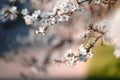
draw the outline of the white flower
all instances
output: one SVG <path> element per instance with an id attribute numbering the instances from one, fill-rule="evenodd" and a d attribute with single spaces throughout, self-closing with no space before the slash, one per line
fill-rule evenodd
<path id="1" fill-rule="evenodd" d="M 66 15 L 62 15 L 63 19 L 63 21 L 68 21 L 70 18 L 70 16 Z"/>
<path id="2" fill-rule="evenodd" d="M 29 15 L 27 14 L 29 13 L 27 8 L 24 9 L 23 8 L 21 14 L 25 16 L 25 15 Z"/>
<path id="3" fill-rule="evenodd" d="M 78 5 L 70 3 L 67 5 L 67 9 L 68 7 L 69 11 L 73 11 L 72 12 L 76 10 L 78 7 Z"/>
<path id="4" fill-rule="evenodd" d="M 34 11 L 34 14 L 39 15 L 41 14 L 41 10 L 36 10 L 38 11 Z"/>
<path id="5" fill-rule="evenodd" d="M 57 20 L 53 17 L 50 18 L 51 25 L 54 25 L 56 21 Z"/>
<path id="6" fill-rule="evenodd" d="M 17 7 L 15 6 L 13 6 L 9 8 L 9 10 L 12 14 L 13 13 L 17 11 Z"/>
<path id="7" fill-rule="evenodd" d="M 37 20 L 38 20 L 38 16 L 40 16 L 41 12 L 41 10 L 36 10 L 38 11 L 34 11 L 33 15 L 32 13 L 32 18 L 33 22 Z"/>
<path id="8" fill-rule="evenodd" d="M 67 58 L 72 57 L 74 56 L 73 51 L 74 50 L 69 49 L 71 50 L 67 50 L 67 53 L 65 55 L 65 59 L 69 59 Z"/>
<path id="9" fill-rule="evenodd" d="M 44 33 L 44 28 L 43 27 L 39 27 L 39 32 Z"/>
<path id="10" fill-rule="evenodd" d="M 88 58 L 92 58 L 93 56 L 91 49 L 88 53 L 87 51 L 84 47 L 82 43 L 79 48 L 79 53 L 80 53 L 78 57 L 79 61 L 81 61 L 86 62 Z"/>
<path id="11" fill-rule="evenodd" d="M 68 64 L 73 65 L 75 63 L 75 59 L 76 60 L 72 50 L 71 49 L 66 51 L 68 52 L 65 54 L 65 59 L 66 59 Z"/>
<path id="12" fill-rule="evenodd" d="M 87 54 L 86 50 L 83 45 L 82 43 L 79 48 L 80 54 L 85 55 Z"/>
<path id="13" fill-rule="evenodd" d="M 57 11 L 57 7 L 55 6 L 52 11 L 52 12 L 54 15 Z"/>
<path id="14" fill-rule="evenodd" d="M 25 15 L 27 16 L 24 16 L 25 22 L 28 26 L 29 25 L 33 23 L 32 18 L 33 17 L 29 15 Z"/>
<path id="15" fill-rule="evenodd" d="M 36 14 L 32 14 L 31 18 L 32 16 L 32 20 L 33 22 L 37 20 L 38 19 L 38 15 Z"/>
<path id="16" fill-rule="evenodd" d="M 68 21 L 70 18 L 70 16 L 66 15 L 60 15 L 62 16 L 58 16 L 57 19 L 58 22 Z"/>
<path id="17" fill-rule="evenodd" d="M 58 8 L 56 9 L 60 9 L 60 10 L 66 7 L 69 0 L 59 0 L 57 3 L 56 7 Z"/>
<path id="18" fill-rule="evenodd" d="M 36 34 L 41 33 L 43 34 L 41 35 L 45 35 L 45 28 L 43 27 L 39 27 L 39 30 L 36 31 Z"/>
<path id="19" fill-rule="evenodd" d="M 99 31 L 105 32 L 107 28 L 106 26 L 108 26 L 108 21 L 107 20 L 103 20 L 94 24 L 95 25 L 94 28 L 95 29 Z"/>
<path id="20" fill-rule="evenodd" d="M 68 64 L 72 66 L 73 65 L 75 64 L 75 59 L 76 58 L 72 57 L 68 59 L 67 62 Z"/>
<path id="21" fill-rule="evenodd" d="M 61 11 L 57 11 L 57 15 L 61 16 L 63 13 L 62 9 Z"/>
<path id="22" fill-rule="evenodd" d="M 70 10 L 67 8 L 65 8 L 63 9 L 59 11 L 58 10 L 58 15 L 60 15 L 64 13 L 68 13 Z"/>

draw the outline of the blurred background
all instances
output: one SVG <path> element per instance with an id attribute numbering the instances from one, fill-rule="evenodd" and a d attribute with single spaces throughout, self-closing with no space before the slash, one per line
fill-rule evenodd
<path id="1" fill-rule="evenodd" d="M 119 20 L 120 22 L 120 2 L 118 1 L 119 2 L 114 5 L 94 4 L 92 3 L 88 5 L 88 3 L 81 4 L 84 8 L 84 12 L 83 13 L 79 13 L 75 12 L 71 17 L 69 21 L 65 22 L 58 23 L 54 26 L 50 28 L 47 32 L 46 36 L 38 35 L 40 34 L 35 34 L 34 31 L 35 25 L 31 26 L 26 25 L 22 17 L 18 16 L 15 20 L 11 21 L 9 18 L 5 21 L 0 20 L 0 79 L 20 79 L 24 78 L 51 79 L 89 79 L 99 79 L 103 78 L 120 79 L 120 59 L 116 58 L 117 57 L 113 54 L 115 50 L 115 45 L 113 45 L 117 42 L 120 42 L 120 33 L 119 29 L 120 25 Z M 102 20 L 106 20 L 108 21 L 107 25 L 109 32 L 110 36 L 113 38 L 112 43 L 108 42 L 104 40 L 104 42 L 105 46 L 101 46 L 99 41 L 98 41 L 93 49 L 94 54 L 93 58 L 84 63 L 82 62 L 77 64 L 73 66 L 71 66 L 64 64 L 59 64 L 54 62 L 54 59 L 63 59 L 64 53 L 65 53 L 67 49 L 71 49 L 76 50 L 81 43 L 81 39 L 80 37 L 81 33 L 85 31 L 87 26 L 90 22 L 94 22 L 93 23 L 101 21 Z M 50 11 L 55 5 L 58 0 L 18 0 L 15 4 L 17 7 L 20 12 L 23 8 L 27 8 L 29 11 L 33 12 L 35 10 L 41 9 L 41 11 Z M 3 8 L 8 7 L 11 0 L 1 0 L 0 3 L 0 12 L 2 12 Z M 2 16 L 1 14 L 0 17 Z"/>

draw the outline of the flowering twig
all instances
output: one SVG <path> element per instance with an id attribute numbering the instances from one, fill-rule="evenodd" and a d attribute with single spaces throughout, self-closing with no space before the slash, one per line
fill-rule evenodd
<path id="1" fill-rule="evenodd" d="M 97 37 L 95 37 L 95 40 L 90 43 L 86 43 L 88 44 L 86 45 L 81 44 L 78 50 L 79 51 L 76 56 L 73 51 L 74 50 L 68 50 L 66 54 L 65 55 L 65 59 L 63 60 L 55 60 L 56 63 L 64 63 L 62 64 L 67 63 L 71 65 L 77 64 L 75 63 L 78 62 L 82 62 L 80 61 L 86 62 L 89 57 L 90 59 L 93 55 L 91 49 L 92 51 L 92 49 L 95 45 L 98 40 L 103 37 L 103 35 L 107 32 L 104 30 L 105 26 L 106 25 L 103 25 L 102 30 L 99 30 L 96 26 L 94 29 L 94 26 L 91 22 L 91 25 L 90 23 L 88 27 L 89 33 L 85 34 L 86 36 L 90 38 L 92 36 L 88 34 L 92 34 L 90 33 L 93 32 L 95 33 L 96 32 L 100 34 L 102 34 Z M 84 38 L 86 38 L 85 36 Z"/>

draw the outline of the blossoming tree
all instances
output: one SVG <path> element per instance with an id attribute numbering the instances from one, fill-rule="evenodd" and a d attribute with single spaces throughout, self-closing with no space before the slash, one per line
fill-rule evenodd
<path id="1" fill-rule="evenodd" d="M 120 3 L 119 0 L 57 0 L 57 1 L 52 9 L 48 11 L 48 10 L 45 11 L 41 9 L 38 9 L 34 11 L 30 11 L 27 7 L 25 7 L 22 9 L 20 11 L 16 5 L 16 3 L 18 3 L 22 4 L 26 2 L 25 0 L 9 0 L 10 4 L 11 5 L 2 9 L 1 8 L 0 20 L 3 22 L 7 21 L 9 17 L 10 20 L 16 20 L 16 18 L 21 17 L 23 18 L 25 23 L 30 26 L 34 26 L 34 30 L 30 31 L 33 33 L 31 34 L 30 32 L 30 37 L 24 39 L 28 41 L 32 39 L 32 40 L 36 39 L 36 38 L 40 40 L 40 38 L 38 38 L 39 35 L 45 36 L 49 35 L 49 32 L 52 27 L 55 26 L 60 23 L 73 23 L 69 21 L 73 20 L 72 19 L 74 14 L 80 14 L 79 16 L 85 15 L 89 17 L 89 19 L 85 26 L 84 28 L 82 27 L 80 28 L 83 28 L 83 31 L 78 31 L 80 32 L 76 34 L 78 38 L 78 42 L 76 41 L 77 45 L 78 43 L 79 45 L 76 52 L 72 49 L 68 49 L 64 55 L 64 59 L 56 59 L 52 61 L 59 63 L 66 63 L 71 65 L 75 65 L 78 62 L 86 62 L 88 59 L 93 57 L 93 53 L 92 49 L 95 45 L 98 40 L 102 41 L 101 42 L 101 45 L 104 46 L 104 42 L 103 39 L 108 41 L 111 42 L 112 42 L 113 38 L 109 35 L 109 30 L 107 26 L 109 26 L 109 21 L 106 19 L 103 18 L 111 11 L 115 11 L 111 9 L 116 7 L 115 6 L 115 5 Z M 70 34 L 70 38 L 62 39 L 61 42 L 60 42 L 53 47 L 46 58 L 42 65 L 44 66 L 48 64 L 52 55 L 52 54 L 53 49 L 60 48 L 58 47 L 62 45 L 66 42 L 72 43 L 74 41 L 75 44 L 75 40 L 72 39 L 74 38 L 71 38 L 72 35 Z M 115 54 L 119 59 L 120 55 L 120 44 L 118 43 L 116 47 Z M 23 39 L 21 37 L 17 38 L 17 39 L 19 43 L 22 43 Z M 37 62 L 36 59 L 32 58 L 31 61 L 31 62 L 35 63 Z M 39 0 L 44 3 L 44 2 L 48 0 Z M 86 11 L 89 9 L 90 9 L 91 13 Z M 102 18 L 98 20 L 96 18 Z M 75 33 L 73 30 L 72 33 Z M 34 36 L 35 34 L 37 37 Z M 87 9 L 86 7 L 87 5 Z M 101 13 L 100 11 L 101 9 Z M 70 26 L 69 28 L 71 28 Z"/>

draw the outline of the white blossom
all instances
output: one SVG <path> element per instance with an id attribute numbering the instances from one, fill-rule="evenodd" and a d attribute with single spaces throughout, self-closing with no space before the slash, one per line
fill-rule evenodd
<path id="1" fill-rule="evenodd" d="M 13 6 L 9 8 L 9 10 L 12 14 L 13 13 L 17 11 L 17 7 L 15 6 Z"/>
<path id="2" fill-rule="evenodd" d="M 33 23 L 32 18 L 33 17 L 29 15 L 25 15 L 27 16 L 24 16 L 25 23 L 28 25 L 31 25 Z"/>
<path id="3" fill-rule="evenodd" d="M 79 54 L 78 59 L 81 61 L 86 62 L 88 58 L 92 58 L 93 56 L 93 54 L 91 50 L 88 52 L 87 51 L 84 47 L 82 43 L 79 48 Z"/>
<path id="4" fill-rule="evenodd" d="M 41 14 L 41 10 L 36 10 L 38 11 L 34 11 L 34 14 L 39 15 Z"/>
<path id="5" fill-rule="evenodd" d="M 99 32 L 103 31 L 101 32 L 105 32 L 107 28 L 106 26 L 108 26 L 108 21 L 107 20 L 104 20 L 100 21 L 94 24 L 94 29 L 98 30 Z"/>
<path id="6" fill-rule="evenodd" d="M 23 8 L 21 14 L 25 16 L 25 15 L 29 15 L 27 14 L 29 13 L 27 8 L 24 9 Z"/>
<path id="7" fill-rule="evenodd" d="M 39 30 L 36 31 L 36 34 L 41 33 L 43 34 L 41 35 L 45 35 L 45 28 L 43 27 L 39 27 Z"/>
<path id="8" fill-rule="evenodd" d="M 67 63 L 71 65 L 71 66 L 75 64 L 75 59 L 76 58 L 72 57 L 68 59 L 67 62 Z"/>
<path id="9" fill-rule="evenodd" d="M 45 11 L 41 13 L 41 10 L 37 10 L 35 11 L 31 14 L 30 15 L 27 8 L 22 9 L 21 14 L 22 14 L 26 24 L 29 25 L 33 24 L 37 25 L 37 22 L 40 27 L 38 27 L 38 28 L 35 32 L 32 30 L 30 30 L 28 34 L 29 34 L 29 36 L 25 38 L 22 39 L 19 35 L 17 38 L 18 43 L 19 41 L 23 41 L 23 43 L 27 43 L 28 42 L 32 43 L 38 39 L 40 38 L 37 38 L 36 34 L 41 33 L 43 35 L 45 35 L 45 32 L 49 26 L 51 26 L 58 22 L 62 22 L 69 21 L 69 19 L 70 19 L 73 12 L 78 11 L 79 13 L 83 13 L 84 11 L 84 7 L 79 4 L 75 3 L 76 0 L 59 0 L 56 5 L 53 9 L 52 11 Z M 76 54 L 72 51 L 74 50 L 68 50 L 66 54 L 65 55 L 65 60 L 68 64 L 73 65 L 78 61 L 80 62 L 83 61 L 81 62 L 86 62 L 88 59 L 93 57 L 93 54 L 91 48 L 89 51 L 89 48 L 93 47 L 95 42 L 93 39 L 93 42 L 91 42 L 91 41 L 87 43 L 85 47 L 84 46 L 83 44 L 80 45 L 78 49 L 78 54 Z M 3 14 L 3 18 L 10 17 L 12 21 L 12 19 L 16 18 L 17 14 L 18 14 L 17 7 L 17 6 L 12 5 L 11 7 L 7 7 L 7 9 L 3 11 L 0 15 L 1 17 Z M 107 25 L 106 20 L 103 20 L 95 24 L 95 27 L 93 26 L 90 32 L 95 32 L 93 31 L 99 32 L 103 31 L 104 27 Z M 116 48 L 114 52 L 115 56 L 118 58 L 120 58 L 120 43 L 117 43 L 115 47 Z M 82 38 L 84 38 L 84 36 L 89 33 L 84 32 L 82 33 L 81 33 L 77 36 L 81 39 Z M 100 2 L 103 0 L 92 0 L 90 1 L 96 4 L 102 3 Z M 38 73 L 38 71 L 36 67 L 31 67 L 31 69 L 34 73 Z M 87 2 L 85 1 L 91 2 L 88 0 L 77 0 L 77 2 L 81 3 L 83 2 Z M 9 0 L 10 2 L 14 2 L 18 0 Z M 19 0 L 19 2 L 24 2 L 27 0 Z M 90 37 L 90 39 L 92 34 L 91 34 L 88 35 L 87 35 L 89 38 L 89 35 L 91 36 Z M 92 47 L 90 44 L 92 43 Z M 94 37 L 93 35 L 92 37 Z"/>
<path id="10" fill-rule="evenodd" d="M 67 53 L 65 55 L 65 59 L 66 59 L 68 64 L 73 65 L 74 64 L 76 59 L 75 58 L 74 54 L 72 50 L 67 50 Z"/>
<path id="11" fill-rule="evenodd" d="M 78 7 L 78 5 L 70 3 L 67 5 L 67 7 L 69 10 L 70 11 L 74 12 Z"/>
<path id="12" fill-rule="evenodd" d="M 52 11 L 52 12 L 54 15 L 57 11 L 57 6 L 55 6 Z"/>
<path id="13" fill-rule="evenodd" d="M 70 18 L 70 16 L 66 15 L 61 15 L 63 16 L 58 16 L 58 19 L 57 17 L 58 22 L 68 21 Z"/>
<path id="14" fill-rule="evenodd" d="M 54 25 L 56 21 L 57 20 L 53 17 L 50 18 L 51 25 Z"/>
<path id="15" fill-rule="evenodd" d="M 72 57 L 74 56 L 73 51 L 74 50 L 69 49 L 71 50 L 67 50 L 67 53 L 65 55 L 65 59 L 69 59 L 67 58 Z"/>
<path id="16" fill-rule="evenodd" d="M 57 9 L 61 9 L 60 10 L 66 7 L 68 2 L 70 1 L 68 0 L 59 0 L 56 5 Z"/>
<path id="17" fill-rule="evenodd" d="M 80 54 L 85 55 L 87 54 L 86 50 L 83 45 L 82 43 L 79 47 Z"/>
<path id="18" fill-rule="evenodd" d="M 38 11 L 34 11 L 34 13 L 32 15 L 32 20 L 33 22 L 37 20 L 38 20 L 38 16 L 40 16 L 41 12 L 41 10 L 36 10 Z"/>

